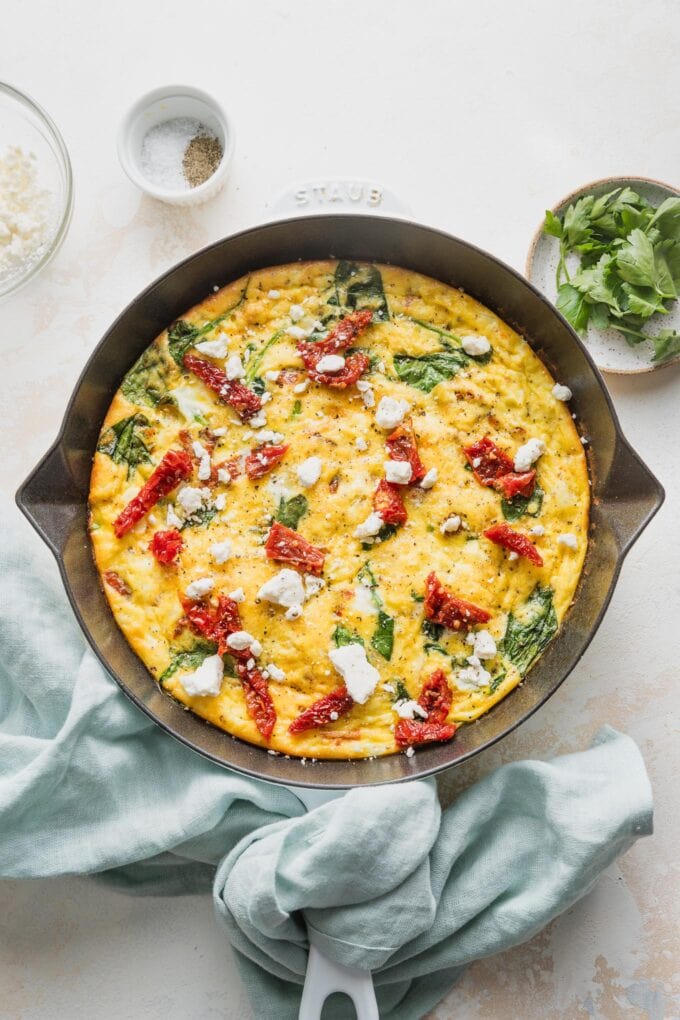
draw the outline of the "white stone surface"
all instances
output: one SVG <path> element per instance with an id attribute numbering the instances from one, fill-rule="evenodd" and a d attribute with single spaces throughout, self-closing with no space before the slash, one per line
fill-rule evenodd
<path id="1" fill-rule="evenodd" d="M 652 0 L 643 8 L 629 0 L 531 3 L 382 0 L 347 0 L 340 6 L 318 0 L 261 0 L 256 4 L 120 2 L 116 5 L 5 1 L 2 76 L 35 96 L 56 119 L 70 148 L 76 179 L 75 219 L 64 247 L 44 275 L 0 308 L 2 486 L 11 493 L 53 440 L 73 384 L 94 344 L 123 306 L 158 274 L 203 244 L 267 218 L 280 191 L 301 181 L 353 175 L 383 182 L 410 205 L 416 217 L 465 237 L 522 270 L 530 239 L 545 209 L 578 185 L 610 174 L 633 173 L 678 183 L 678 10 L 670 0 Z M 440 1020 L 593 1020 L 677 1017 L 678 974 L 677 648 L 669 623 L 679 610 L 677 512 L 680 495 L 680 455 L 669 437 L 677 430 L 680 371 L 674 366 L 650 375 L 607 380 L 625 430 L 667 489 L 668 502 L 627 559 L 613 602 L 594 642 L 566 684 L 534 718 L 495 748 L 442 779 L 445 798 L 503 761 L 582 749 L 605 720 L 636 738 L 652 773 L 657 807 L 655 836 L 637 845 L 584 900 L 524 947 L 474 966 L 432 1015 Z M 0 884 L 0 1014 L 30 1020 L 85 1016 L 90 1020 L 248 1018 L 250 1010 L 208 898 L 131 900 L 86 879 L 70 879 Z M 231 180 L 219 198 L 199 209 L 176 209 L 139 196 L 116 163 L 115 131 L 126 108 L 144 90 L 177 79 L 203 87 L 223 101 L 237 126 L 237 146 Z"/>

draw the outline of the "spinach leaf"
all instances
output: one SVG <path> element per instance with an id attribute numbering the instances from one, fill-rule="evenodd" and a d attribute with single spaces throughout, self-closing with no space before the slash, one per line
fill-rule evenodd
<path id="1" fill-rule="evenodd" d="M 125 376 L 121 385 L 121 390 L 126 398 L 133 403 L 150 407 L 154 407 L 164 399 L 167 389 L 167 369 L 164 361 L 163 354 L 158 345 L 154 343 L 145 350 Z"/>
<path id="2" fill-rule="evenodd" d="M 425 636 L 433 641 L 439 641 L 444 631 L 444 626 L 425 618 L 421 625 L 422 632 Z"/>
<path id="3" fill-rule="evenodd" d="M 426 393 L 431 392 L 438 384 L 455 376 L 459 370 L 468 363 L 468 358 L 462 350 L 442 350 L 440 351 L 418 356 L 403 354 L 396 354 L 393 358 L 395 370 L 400 380 Z"/>
<path id="4" fill-rule="evenodd" d="M 337 625 L 333 632 L 332 638 L 337 648 L 341 647 L 354 643 L 364 646 L 364 641 L 358 633 L 349 629 L 342 625 Z"/>
<path id="5" fill-rule="evenodd" d="M 505 678 L 507 673 L 502 672 L 495 677 L 493 677 L 488 689 L 487 693 L 491 695 L 495 693 Z"/>
<path id="6" fill-rule="evenodd" d="M 308 502 L 306 497 L 302 493 L 286 499 L 282 496 L 279 500 L 278 507 L 275 515 L 275 519 L 284 525 L 296 531 L 301 518 L 308 512 Z"/>
<path id="7" fill-rule="evenodd" d="M 538 657 L 557 631 L 558 623 L 553 604 L 553 589 L 537 585 L 527 601 L 522 621 L 510 613 L 504 637 L 501 643 L 503 656 L 516 666 L 521 676 L 525 675 L 534 661 Z"/>
<path id="8" fill-rule="evenodd" d="M 351 311 L 369 309 L 373 312 L 373 322 L 389 321 L 390 315 L 380 271 L 373 265 L 361 265 L 341 259 L 337 264 L 334 276 L 335 299 L 333 303 L 344 309 Z"/>
<path id="9" fill-rule="evenodd" d="M 128 479 L 139 464 L 151 461 L 148 448 L 139 433 L 150 424 L 147 418 L 143 414 L 137 413 L 117 422 L 105 432 L 97 449 L 101 452 L 110 456 L 114 463 L 127 465 L 127 473 Z"/>
<path id="10" fill-rule="evenodd" d="M 257 377 L 265 356 L 271 347 L 275 345 L 284 334 L 285 330 L 281 329 L 275 332 L 263 345 L 258 352 L 252 354 L 247 364 L 244 380 L 245 384 L 252 385 Z M 262 391 L 255 391 L 261 393 L 264 389 L 264 383 L 262 383 Z M 256 387 L 252 386 L 253 390 Z"/>
<path id="11" fill-rule="evenodd" d="M 214 319 L 202 324 L 191 323 L 182 319 L 177 320 L 168 328 L 168 348 L 171 355 L 181 369 L 183 365 L 183 359 L 188 350 L 203 337 L 232 314 L 245 300 L 249 283 L 248 278 L 237 301 L 223 313 Z"/>
<path id="12" fill-rule="evenodd" d="M 371 549 L 374 545 L 385 541 L 393 536 L 399 530 L 395 524 L 384 523 L 377 534 L 372 541 L 368 541 L 362 542 L 362 549 L 367 550 Z"/>
<path id="13" fill-rule="evenodd" d="M 208 525 L 213 520 L 217 513 L 217 509 L 213 506 L 208 505 L 202 507 L 185 520 L 180 527 L 180 530 L 190 527 L 203 527 Z"/>
<path id="14" fill-rule="evenodd" d="M 429 654 L 430 652 L 435 651 L 445 656 L 448 656 L 448 652 L 437 642 L 428 642 L 430 641 L 424 643 L 424 651 Z"/>
<path id="15" fill-rule="evenodd" d="M 194 671 L 199 668 L 207 657 L 215 654 L 217 650 L 217 645 L 211 641 L 197 640 L 190 649 L 176 650 L 172 653 L 170 664 L 160 677 L 160 684 L 169 679 L 179 670 Z M 224 672 L 226 676 L 234 677 L 236 673 L 234 660 L 231 655 L 226 654 L 222 656 L 224 664 Z"/>
<path id="16" fill-rule="evenodd" d="M 503 498 L 501 502 L 501 506 L 504 518 L 510 522 L 514 522 L 521 518 L 525 514 L 529 516 L 537 517 L 541 511 L 544 495 L 543 490 L 537 485 L 533 493 L 529 498 L 518 494 L 509 500 Z"/>
<path id="17" fill-rule="evenodd" d="M 250 388 L 260 397 L 265 391 L 265 384 L 263 379 L 259 376 L 255 376 L 250 383 Z"/>
<path id="18" fill-rule="evenodd" d="M 294 402 L 290 417 L 300 416 L 302 409 L 302 402 L 298 399 Z"/>
<path id="19" fill-rule="evenodd" d="M 394 619 L 385 611 L 383 601 L 378 589 L 378 583 L 370 565 L 370 561 L 366 561 L 357 574 L 357 579 L 370 590 L 372 602 L 378 611 L 378 620 L 371 641 L 371 646 L 389 661 L 392 654 L 394 642 Z"/>
<path id="20" fill-rule="evenodd" d="M 412 700 L 403 680 L 399 678 L 393 678 L 391 681 L 395 688 L 392 700 L 396 702 L 406 700 Z"/>
<path id="21" fill-rule="evenodd" d="M 394 619 L 382 609 L 378 612 L 378 619 L 375 631 L 371 639 L 371 645 L 382 657 L 389 661 L 392 655 L 394 642 Z"/>

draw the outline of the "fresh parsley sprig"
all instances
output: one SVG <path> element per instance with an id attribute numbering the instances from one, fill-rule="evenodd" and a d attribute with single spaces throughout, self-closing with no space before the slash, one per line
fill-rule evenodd
<path id="1" fill-rule="evenodd" d="M 632 347 L 647 340 L 654 344 L 654 363 L 664 362 L 680 353 L 680 332 L 666 329 L 650 335 L 643 327 L 653 315 L 667 315 L 680 290 L 680 198 L 669 197 L 656 209 L 630 188 L 616 188 L 603 196 L 585 195 L 569 206 L 561 218 L 547 210 L 543 232 L 558 239 L 560 255 L 556 273 L 557 307 L 577 331 L 583 335 L 589 323 L 599 329 L 610 327 L 620 332 Z M 571 254 L 579 258 L 578 269 L 570 274 L 567 260 Z"/>

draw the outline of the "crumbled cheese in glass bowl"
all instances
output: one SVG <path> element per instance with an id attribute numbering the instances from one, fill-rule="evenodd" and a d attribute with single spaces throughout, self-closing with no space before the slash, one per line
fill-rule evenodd
<path id="1" fill-rule="evenodd" d="M 73 201 L 72 173 L 68 153 L 58 130 L 47 114 L 30 98 L 9 85 L 0 82 L 0 299 L 14 292 L 40 271 L 51 259 L 63 241 L 70 223 Z"/>

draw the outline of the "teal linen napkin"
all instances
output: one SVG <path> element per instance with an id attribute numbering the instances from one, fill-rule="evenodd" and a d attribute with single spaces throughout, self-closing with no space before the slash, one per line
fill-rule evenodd
<path id="1" fill-rule="evenodd" d="M 0 554 L 0 872 L 6 878 L 97 872 L 99 879 L 131 893 L 172 895 L 213 890 L 216 914 L 230 939 L 257 1018 L 295 1020 L 310 940 L 338 962 L 373 969 L 381 1017 L 391 1020 L 418 1020 L 446 993 L 467 963 L 524 941 L 590 889 L 603 869 L 651 828 L 651 790 L 640 755 L 631 739 L 605 727 L 590 750 L 548 762 L 526 761 L 505 766 L 467 791 L 442 815 L 433 782 L 352 791 L 308 814 L 290 791 L 237 776 L 202 759 L 158 729 L 125 698 L 88 650 L 66 601 L 54 565 L 13 509 L 5 508 L 6 533 Z M 344 1002 L 334 997 L 323 1014 L 333 1020 L 348 1016 Z"/>

